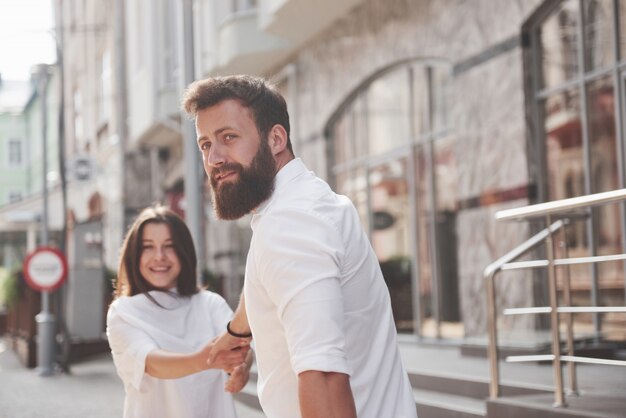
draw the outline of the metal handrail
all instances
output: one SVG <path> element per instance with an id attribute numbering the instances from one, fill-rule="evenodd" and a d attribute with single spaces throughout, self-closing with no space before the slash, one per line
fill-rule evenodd
<path id="1" fill-rule="evenodd" d="M 576 257 L 553 260 L 554 265 L 559 266 L 564 265 L 585 264 L 597 262 L 615 261 L 626 260 L 626 254 L 616 254 L 614 255 L 595 256 L 585 257 Z M 530 260 L 532 261 L 514 262 L 516 263 L 511 262 L 501 266 L 501 270 L 511 270 L 527 268 L 545 267 L 549 266 L 549 260 Z"/>
<path id="2" fill-rule="evenodd" d="M 611 191 L 548 202 L 517 208 L 500 211 L 496 213 L 495 218 L 497 221 L 508 220 L 524 220 L 532 217 L 543 216 L 570 211 L 577 209 L 591 207 L 626 200 L 626 189 L 620 189 Z"/>
<path id="3" fill-rule="evenodd" d="M 556 280 L 556 267 L 577 264 L 590 264 L 608 261 L 625 260 L 626 254 L 571 258 L 567 257 L 567 246 L 565 258 L 555 259 L 552 239 L 552 235 L 566 224 L 560 220 L 552 223 L 552 218 L 555 214 L 572 213 L 572 219 L 577 218 L 579 214 L 574 212 L 578 209 L 618 202 L 626 200 L 626 189 L 612 191 L 500 211 L 496 213 L 495 220 L 530 220 L 537 217 L 545 217 L 548 227 L 532 237 L 487 267 L 484 272 L 487 296 L 489 345 L 488 350 L 491 377 L 490 386 L 490 396 L 494 398 L 499 397 L 500 383 L 497 342 L 497 326 L 495 304 L 495 278 L 497 273 L 503 270 L 527 268 L 548 267 L 548 278 L 550 306 L 546 307 L 518 308 L 505 309 L 504 313 L 508 315 L 519 314 L 550 314 L 552 333 L 552 355 L 510 356 L 505 360 L 515 362 L 552 360 L 555 385 L 555 406 L 565 406 L 562 377 L 561 362 L 568 362 L 571 391 L 577 392 L 575 363 L 587 363 L 626 366 L 626 361 L 590 358 L 574 356 L 573 349 L 573 313 L 588 312 L 611 312 L 626 313 L 626 307 L 571 307 L 569 267 L 566 271 L 564 283 L 564 303 L 569 306 L 559 307 Z M 547 260 L 533 260 L 514 263 L 513 261 L 545 240 L 546 244 Z M 561 355 L 561 347 L 559 325 L 559 314 L 567 314 L 567 355 Z"/>
<path id="4" fill-rule="evenodd" d="M 548 227 L 544 229 L 485 268 L 484 273 L 484 277 L 486 281 L 487 293 L 488 323 L 488 332 L 489 336 L 488 353 L 490 368 L 491 379 L 490 386 L 490 395 L 493 399 L 499 396 L 499 370 L 497 350 L 497 330 L 495 306 L 495 277 L 502 267 L 524 255 L 542 243 L 552 233 L 557 231 L 565 225 L 564 220 L 558 220 Z"/>

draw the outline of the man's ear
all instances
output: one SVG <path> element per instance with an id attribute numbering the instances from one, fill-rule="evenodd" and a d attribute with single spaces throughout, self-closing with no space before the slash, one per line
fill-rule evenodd
<path id="1" fill-rule="evenodd" d="M 288 137 L 285 128 L 279 124 L 275 124 L 270 130 L 268 137 L 269 146 L 271 150 L 273 155 L 276 155 L 283 151 L 287 146 Z"/>

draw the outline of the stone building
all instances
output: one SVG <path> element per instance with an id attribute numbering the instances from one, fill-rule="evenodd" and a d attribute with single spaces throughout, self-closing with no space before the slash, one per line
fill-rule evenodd
<path id="1" fill-rule="evenodd" d="M 346 1 L 339 4 L 299 1 L 233 1 L 227 9 L 223 2 L 195 1 L 196 77 L 243 72 L 263 75 L 275 81 L 288 99 L 292 120 L 295 152 L 338 191 L 351 197 L 360 212 L 389 283 L 398 329 L 425 339 L 478 340 L 485 334 L 486 319 L 483 274 L 484 267 L 527 239 L 541 225 L 518 223 L 495 224 L 493 215 L 498 210 L 620 188 L 624 185 L 622 112 L 623 80 L 620 64 L 626 48 L 623 34 L 626 30 L 624 1 L 440 1 L 378 0 Z M 608 206 L 567 230 L 571 256 L 621 252 L 625 225 L 617 207 Z M 576 304 L 624 305 L 624 279 L 622 263 L 608 263 L 597 271 L 582 267 L 572 270 Z M 543 277 L 509 273 L 499 283 L 498 303 L 512 307 L 543 305 L 546 297 Z M 236 240 L 210 239 L 219 233 L 208 231 L 209 264 L 231 256 L 230 268 L 242 264 L 247 225 L 243 222 L 227 227 Z M 504 329 L 535 329 L 543 323 L 530 316 L 502 319 Z M 616 338 L 624 338 L 618 317 L 607 316 L 602 327 Z M 592 331 L 590 317 L 578 317 L 579 329 Z"/>
<path id="2" fill-rule="evenodd" d="M 276 83 L 289 101 L 295 152 L 312 170 L 354 201 L 381 263 L 391 293 L 398 330 L 425 340 L 482 343 L 486 326 L 483 272 L 487 265 L 527 239 L 541 224 L 495 223 L 494 214 L 499 210 L 620 188 L 624 186 L 623 107 L 623 57 L 626 50 L 626 5 L 618 0 L 524 0 L 502 2 L 497 0 L 347 0 L 341 1 L 271 0 L 117 1 L 108 9 L 102 3 L 77 0 L 57 3 L 64 7 L 66 41 L 64 55 L 67 135 L 75 153 L 89 154 L 96 162 L 98 175 L 89 188 L 76 186 L 75 220 L 101 219 L 104 263 L 114 268 L 124 226 L 136 210 L 154 201 L 162 201 L 185 214 L 184 168 L 191 162 L 185 155 L 179 105 L 181 85 L 181 14 L 185 3 L 193 7 L 194 78 L 247 72 L 264 76 Z M 226 223 L 214 219 L 205 183 L 197 192 L 201 197 L 201 267 L 214 272 L 227 299 L 235 304 L 240 290 L 250 231 L 247 219 Z M 567 242 L 573 255 L 621 253 L 625 225 L 618 209 L 608 206 L 568 230 Z M 608 305 L 624 305 L 623 264 L 615 263 L 590 272 L 586 268 L 573 271 L 577 301 Z M 498 302 L 511 308 L 545 304 L 544 277 L 507 273 L 499 283 Z M 529 316 L 501 319 L 503 329 L 540 330 L 543 322 Z M 619 330 L 620 320 L 606 315 L 601 326 Z M 593 331 L 590 317 L 579 317 L 580 327 Z"/>

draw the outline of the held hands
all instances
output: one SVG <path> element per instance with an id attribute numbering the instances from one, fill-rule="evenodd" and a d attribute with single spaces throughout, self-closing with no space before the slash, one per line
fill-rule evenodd
<path id="1" fill-rule="evenodd" d="M 225 350 L 218 347 L 217 343 L 218 339 L 217 338 L 203 348 L 203 356 L 206 360 L 206 364 L 207 368 L 216 369 L 222 369 L 229 373 L 233 371 L 244 362 L 250 349 L 249 345 L 245 346 L 238 346 L 232 349 Z"/>
<path id="2" fill-rule="evenodd" d="M 225 331 L 222 335 L 213 340 L 211 344 L 212 346 L 208 355 L 207 365 L 213 368 L 222 368 L 213 366 L 218 361 L 221 356 L 234 351 L 243 350 L 243 355 L 242 359 L 237 365 L 242 363 L 250 347 L 251 338 L 242 338 L 234 337 Z M 231 371 L 234 367 L 229 370 L 224 369 L 228 372 Z"/>

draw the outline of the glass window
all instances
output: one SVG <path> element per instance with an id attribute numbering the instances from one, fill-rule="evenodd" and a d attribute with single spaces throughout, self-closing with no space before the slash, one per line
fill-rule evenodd
<path id="1" fill-rule="evenodd" d="M 587 70 L 593 70 L 599 68 L 604 68 L 614 63 L 614 45 L 613 36 L 614 32 L 613 5 L 613 0 L 588 0 L 583 2 L 585 47 L 585 66 Z"/>
<path id="2" fill-rule="evenodd" d="M 19 139 L 15 139 L 13 138 L 8 140 L 8 162 L 10 166 L 14 166 L 21 165 L 23 161 L 22 150 L 22 141 Z"/>
<path id="3" fill-rule="evenodd" d="M 8 202 L 11 203 L 16 202 L 22 199 L 22 192 L 18 191 L 10 191 L 8 195 Z"/>
<path id="4" fill-rule="evenodd" d="M 368 155 L 368 118 L 366 100 L 364 95 L 360 95 L 356 100 L 353 106 L 352 117 L 353 117 L 352 128 L 354 133 L 353 137 L 354 145 L 354 158 L 360 158 Z"/>
<path id="5" fill-rule="evenodd" d="M 105 50 L 101 56 L 100 61 L 100 72 L 99 95 L 100 123 L 108 122 L 110 115 L 110 102 L 112 95 L 112 76 L 110 55 L 108 50 Z"/>
<path id="6" fill-rule="evenodd" d="M 332 144 L 336 161 L 341 162 L 346 162 L 353 159 L 352 146 L 352 132 L 353 134 L 352 125 L 353 127 L 352 112 L 350 108 L 343 117 L 334 125 L 333 140 Z"/>
<path id="7" fill-rule="evenodd" d="M 579 51 L 577 39 L 578 6 L 579 0 L 568 0 L 561 3 L 556 11 L 547 19 L 541 25 L 539 32 L 541 51 L 542 78 L 544 87 L 551 87 L 575 77 L 578 73 L 578 57 Z"/>
<path id="8" fill-rule="evenodd" d="M 413 131 L 418 137 L 430 131 L 430 111 L 429 102 L 430 98 L 429 75 L 430 72 L 427 66 L 415 64 L 412 69 L 412 74 L 413 118 Z"/>
<path id="9" fill-rule="evenodd" d="M 418 279 L 418 283 L 420 330 L 421 335 L 429 337 L 436 337 L 438 333 L 434 311 L 435 307 L 433 297 L 433 273 L 431 235 L 433 226 L 432 221 L 434 217 L 432 213 L 432 197 L 430 159 L 424 145 L 420 144 L 416 149 L 414 155 L 414 161 L 416 185 L 416 240 Z"/>
<path id="10" fill-rule="evenodd" d="M 623 61 L 626 59 L 626 0 L 619 0 L 618 3 L 618 19 L 619 23 L 618 34 L 619 48 L 620 56 L 620 60 Z"/>
<path id="11" fill-rule="evenodd" d="M 408 218 L 410 213 L 407 177 L 407 160 L 403 158 L 382 164 L 370 170 L 369 174 L 371 203 L 372 225 L 371 241 L 380 263 L 382 272 L 390 292 L 392 303 L 393 315 L 399 332 L 413 332 L 413 315 L 411 273 L 411 252 L 409 242 L 410 222 Z"/>
<path id="12" fill-rule="evenodd" d="M 547 98 L 543 103 L 545 117 L 544 122 L 544 129 L 546 136 L 546 156 L 548 168 L 548 186 L 549 200 L 555 200 L 584 195 L 584 166 L 582 142 L 582 134 L 580 102 L 580 95 L 578 90 L 574 88 L 553 95 Z"/>
<path id="13" fill-rule="evenodd" d="M 370 84 L 367 94 L 367 109 L 368 121 L 369 155 L 384 153 L 410 141 L 409 92 L 408 72 L 406 67 L 386 75 Z"/>
<path id="14" fill-rule="evenodd" d="M 537 23 L 535 37 L 540 47 L 536 59 L 541 72 L 537 75 L 543 80 L 535 99 L 543 134 L 537 137 L 545 153 L 547 192 L 546 200 L 554 200 L 614 190 L 623 186 L 624 173 L 619 170 L 618 157 L 623 139 L 617 136 L 616 123 L 624 112 L 616 98 L 615 86 L 625 89 L 626 74 L 617 65 L 614 39 L 619 39 L 619 49 L 622 60 L 626 55 L 626 0 L 566 0 L 558 3 L 546 19 Z M 586 221 L 576 221 L 567 226 L 565 240 L 570 258 L 623 253 L 622 236 L 624 228 L 618 205 L 606 205 L 591 209 L 591 218 Z M 624 266 L 622 262 L 598 264 L 596 270 L 584 265 L 572 266 L 570 270 L 574 304 L 582 306 L 595 305 L 624 306 Z M 597 332 L 591 320 L 592 316 L 576 315 L 576 329 Z M 619 325 L 609 315 L 597 317 L 604 333 L 615 331 Z M 584 52 L 584 69 L 577 65 L 580 52 Z M 619 28 L 615 27 L 614 10 L 618 12 Z M 600 296 L 598 300 L 591 300 L 594 293 Z M 583 39 L 578 39 L 578 32 L 583 34 Z"/>
<path id="15" fill-rule="evenodd" d="M 591 161 L 592 167 L 591 176 L 593 193 L 608 191 L 619 188 L 617 160 L 615 156 L 617 151 L 615 111 L 615 97 L 612 77 L 607 76 L 590 82 L 587 87 L 588 112 L 589 116 L 589 139 L 591 147 Z"/>
<path id="16" fill-rule="evenodd" d="M 163 47 L 162 52 L 163 65 L 161 66 L 162 70 L 162 82 L 164 86 L 169 86 L 174 85 L 177 81 L 176 77 L 178 69 L 177 42 L 178 25 L 177 18 L 176 2 L 168 1 L 163 5 L 164 9 L 162 16 L 162 43 Z"/>

